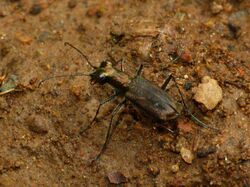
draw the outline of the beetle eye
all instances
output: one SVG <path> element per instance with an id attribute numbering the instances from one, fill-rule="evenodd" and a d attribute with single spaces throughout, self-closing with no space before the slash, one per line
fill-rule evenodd
<path id="1" fill-rule="evenodd" d="M 107 61 L 103 61 L 102 63 L 101 61 L 100 67 L 103 68 L 107 66 Z"/>

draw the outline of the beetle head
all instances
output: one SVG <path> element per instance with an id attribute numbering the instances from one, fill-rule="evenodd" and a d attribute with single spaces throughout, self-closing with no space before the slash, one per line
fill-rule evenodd
<path id="1" fill-rule="evenodd" d="M 93 84 L 98 83 L 102 85 L 108 82 L 108 81 L 111 77 L 113 73 L 116 70 L 113 67 L 111 62 L 107 61 L 102 61 L 100 65 L 94 72 L 90 74 L 91 79 L 91 83 Z"/>

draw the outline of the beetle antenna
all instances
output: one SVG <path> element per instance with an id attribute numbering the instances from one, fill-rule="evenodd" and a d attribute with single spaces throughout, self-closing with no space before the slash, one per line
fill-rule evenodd
<path id="1" fill-rule="evenodd" d="M 176 88 L 177 88 L 179 93 L 181 97 L 182 103 L 187 113 L 194 122 L 204 128 L 208 128 L 214 130 L 218 132 L 219 130 L 219 129 L 212 127 L 206 124 L 193 115 L 188 108 L 185 102 L 181 91 L 174 77 L 172 75 L 173 80 L 175 83 Z"/>
<path id="2" fill-rule="evenodd" d="M 60 75 L 48 77 L 39 82 L 38 87 L 38 89 L 41 85 L 42 84 L 46 81 L 51 80 L 49 79 L 59 78 L 66 77 L 70 77 L 85 76 L 90 76 L 91 74 L 80 73 L 79 71 L 79 73 L 71 74 Z"/>
<path id="3" fill-rule="evenodd" d="M 92 64 L 89 60 L 87 56 L 85 54 L 84 55 L 80 49 L 79 51 L 79 49 L 68 42 L 65 42 L 64 45 L 67 46 L 67 45 L 71 47 L 76 50 L 80 55 L 81 53 L 81 55 L 93 69 L 97 69 L 97 67 L 93 65 Z"/>

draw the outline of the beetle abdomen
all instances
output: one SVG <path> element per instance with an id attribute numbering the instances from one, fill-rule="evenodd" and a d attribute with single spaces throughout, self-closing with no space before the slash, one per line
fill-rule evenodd
<path id="1" fill-rule="evenodd" d="M 158 120 L 166 121 L 172 119 L 177 118 L 180 113 L 180 112 L 175 102 L 169 97 L 165 91 L 158 87 L 153 84 L 149 81 L 140 76 L 138 76 L 132 80 L 131 81 L 129 85 L 129 88 L 125 95 L 125 97 L 138 107 L 140 108 L 154 118 Z"/>

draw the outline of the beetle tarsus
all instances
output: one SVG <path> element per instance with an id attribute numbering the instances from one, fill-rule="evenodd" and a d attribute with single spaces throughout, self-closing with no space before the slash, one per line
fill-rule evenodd
<path id="1" fill-rule="evenodd" d="M 200 126 L 204 128 L 211 129 L 215 131 L 220 132 L 220 130 L 214 127 L 212 127 L 206 124 L 200 120 L 192 114 L 188 112 L 190 114 L 188 114 L 190 117 L 192 121 L 193 121 Z"/>

